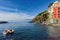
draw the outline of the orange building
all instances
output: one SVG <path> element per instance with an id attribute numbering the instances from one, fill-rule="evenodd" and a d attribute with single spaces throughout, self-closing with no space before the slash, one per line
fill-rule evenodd
<path id="1" fill-rule="evenodd" d="M 49 14 L 50 22 L 51 23 L 55 23 L 59 22 L 60 24 L 60 2 L 56 1 L 56 3 L 55 1 L 49 9 L 48 7 L 48 11 L 50 15 Z"/>
<path id="2" fill-rule="evenodd" d="M 53 8 L 53 18 L 56 19 L 60 18 L 60 7 L 57 7 Z"/>

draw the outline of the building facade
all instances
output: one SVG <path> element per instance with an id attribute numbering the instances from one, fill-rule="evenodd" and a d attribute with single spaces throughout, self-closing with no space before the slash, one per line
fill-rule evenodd
<path id="1" fill-rule="evenodd" d="M 48 8 L 49 16 L 49 22 L 52 23 L 60 23 L 60 2 L 57 1 L 53 3 L 52 6 Z"/>

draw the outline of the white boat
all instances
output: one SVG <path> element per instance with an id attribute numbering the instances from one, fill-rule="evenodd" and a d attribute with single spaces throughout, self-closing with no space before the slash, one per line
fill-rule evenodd
<path id="1" fill-rule="evenodd" d="M 10 33 L 14 33 L 14 30 L 12 29 L 8 31 Z"/>
<path id="2" fill-rule="evenodd" d="M 5 35 L 14 33 L 14 30 L 12 29 L 10 30 L 4 30 L 3 33 Z"/>
<path id="3" fill-rule="evenodd" d="M 2 34 L 6 35 L 8 32 L 8 30 L 6 30 L 2 32 L 4 33 Z"/>

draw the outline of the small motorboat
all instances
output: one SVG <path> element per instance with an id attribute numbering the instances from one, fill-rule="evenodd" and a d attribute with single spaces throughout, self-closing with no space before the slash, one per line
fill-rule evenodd
<path id="1" fill-rule="evenodd" d="M 3 33 L 5 35 L 14 33 L 14 30 L 12 29 L 10 30 L 4 30 Z"/>
<path id="2" fill-rule="evenodd" d="M 12 29 L 7 32 L 11 34 L 14 33 L 14 30 Z"/>
<path id="3" fill-rule="evenodd" d="M 3 33 L 5 36 L 8 32 L 8 30 L 4 30 Z"/>

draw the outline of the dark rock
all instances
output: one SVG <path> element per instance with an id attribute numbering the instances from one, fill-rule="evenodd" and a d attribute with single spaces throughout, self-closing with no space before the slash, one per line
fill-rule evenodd
<path id="1" fill-rule="evenodd" d="M 0 24 L 7 23 L 9 22 L 6 21 L 0 21 Z"/>

